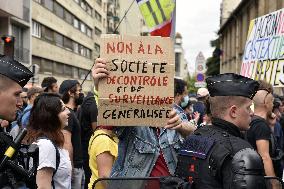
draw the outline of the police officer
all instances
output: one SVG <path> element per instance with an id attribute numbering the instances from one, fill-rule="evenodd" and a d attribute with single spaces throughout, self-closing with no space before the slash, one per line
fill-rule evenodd
<path id="1" fill-rule="evenodd" d="M 265 187 L 264 180 L 264 170 L 262 160 L 258 154 L 256 153 L 248 142 L 242 139 L 241 131 L 248 129 L 253 113 L 251 109 L 252 100 L 259 86 L 257 82 L 251 79 L 235 74 L 222 74 L 212 77 L 206 79 L 207 85 L 210 95 L 209 99 L 212 116 L 212 125 L 202 127 L 196 130 L 193 135 L 189 136 L 185 142 L 183 147 L 180 152 L 179 161 L 177 171 L 178 176 L 186 179 L 191 182 L 193 188 L 203 189 L 204 188 L 208 189 L 212 188 L 216 189 L 223 188 L 227 189 L 232 188 L 236 189 L 241 188 L 256 188 L 260 189 Z"/>
<path id="2" fill-rule="evenodd" d="M 15 120 L 16 116 L 17 108 L 17 102 L 21 100 L 20 98 L 20 94 L 22 91 L 22 89 L 33 75 L 31 71 L 17 61 L 14 60 L 7 56 L 0 55 L 0 119 L 3 120 L 11 121 Z M 12 144 L 12 139 L 5 134 L 5 133 L 0 131 L 0 160 L 2 159 L 5 151 L 8 146 Z M 1 183 L 4 179 L 0 179 L 0 186 L 1 188 Z"/>

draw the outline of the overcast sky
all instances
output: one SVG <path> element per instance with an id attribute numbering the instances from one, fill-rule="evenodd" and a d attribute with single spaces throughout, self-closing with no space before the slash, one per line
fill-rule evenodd
<path id="1" fill-rule="evenodd" d="M 190 65 L 190 70 L 193 70 L 195 62 L 196 57 L 200 51 L 204 53 L 205 59 L 211 56 L 213 50 L 210 46 L 210 40 L 217 38 L 216 34 L 218 30 L 220 21 L 220 8 L 221 0 L 176 0 L 177 7 L 176 16 L 176 32 L 182 33 L 183 41 L 183 47 L 185 51 L 185 57 Z"/>

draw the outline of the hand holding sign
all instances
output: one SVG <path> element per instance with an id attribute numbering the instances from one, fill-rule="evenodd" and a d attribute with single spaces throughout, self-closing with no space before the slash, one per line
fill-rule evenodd
<path id="1" fill-rule="evenodd" d="M 109 75 L 110 72 L 107 69 L 106 60 L 101 58 L 97 58 L 99 59 L 96 59 L 95 64 L 92 70 L 92 74 L 94 81 L 96 90 L 97 88 L 98 90 L 98 83 L 100 79 L 105 78 Z"/>
<path id="2" fill-rule="evenodd" d="M 173 44 L 170 38 L 152 37 L 141 37 L 110 35 L 103 35 L 101 42 L 101 57 L 107 58 L 105 62 L 103 59 L 98 59 L 93 71 L 93 75 L 96 84 L 100 80 L 98 85 L 99 91 L 99 98 L 98 107 L 99 111 L 98 118 L 99 124 L 103 125 L 124 126 L 163 126 L 167 122 L 172 106 L 174 98 L 173 91 L 174 87 L 173 83 L 174 77 L 174 59 Z"/>

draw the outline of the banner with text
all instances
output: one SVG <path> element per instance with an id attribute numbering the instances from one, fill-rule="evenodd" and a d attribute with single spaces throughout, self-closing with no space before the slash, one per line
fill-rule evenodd
<path id="1" fill-rule="evenodd" d="M 242 62 L 241 75 L 257 80 L 265 80 L 271 84 L 275 87 L 284 87 L 284 69 L 283 71 L 284 61 L 284 9 L 279 10 L 255 19 L 251 20 L 244 52 Z"/>
<path id="2" fill-rule="evenodd" d="M 160 127 L 166 125 L 174 100 L 174 74 L 175 70 L 174 59 L 174 54 L 172 40 L 169 38 L 141 36 L 137 37 L 133 36 L 102 35 L 101 42 L 101 56 L 107 60 L 107 66 L 110 74 L 106 79 L 100 80 L 99 85 L 98 119 L 99 125 L 124 126 L 155 126 Z"/>

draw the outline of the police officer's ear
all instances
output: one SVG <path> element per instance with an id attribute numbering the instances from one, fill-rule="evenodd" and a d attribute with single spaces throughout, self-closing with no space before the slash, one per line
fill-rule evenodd
<path id="1" fill-rule="evenodd" d="M 232 105 L 229 109 L 229 116 L 232 118 L 236 118 L 238 114 L 238 109 L 236 105 Z"/>

